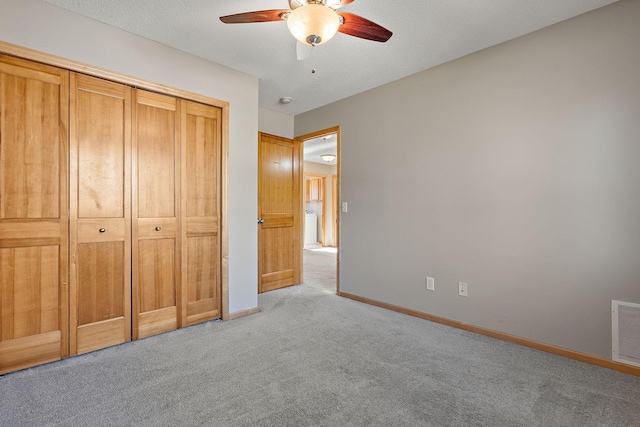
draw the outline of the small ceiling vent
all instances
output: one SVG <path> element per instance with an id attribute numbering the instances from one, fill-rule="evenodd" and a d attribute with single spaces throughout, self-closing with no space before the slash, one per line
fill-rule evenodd
<path id="1" fill-rule="evenodd" d="M 630 303 L 612 300 L 612 360 L 640 367 L 640 304 Z"/>

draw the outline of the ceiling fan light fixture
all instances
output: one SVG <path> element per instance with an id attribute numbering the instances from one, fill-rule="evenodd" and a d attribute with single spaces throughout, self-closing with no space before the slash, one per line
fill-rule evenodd
<path id="1" fill-rule="evenodd" d="M 319 4 L 307 4 L 293 10 L 287 19 L 287 26 L 292 35 L 299 41 L 305 44 L 314 46 L 323 44 L 332 38 L 337 31 L 340 25 L 340 17 L 333 9 Z"/>
<path id="2" fill-rule="evenodd" d="M 329 162 L 333 161 L 336 157 L 336 155 L 330 154 L 324 154 L 320 156 L 325 162 Z"/>

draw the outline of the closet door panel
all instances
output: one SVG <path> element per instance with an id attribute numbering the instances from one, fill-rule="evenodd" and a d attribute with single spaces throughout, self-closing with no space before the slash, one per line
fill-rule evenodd
<path id="1" fill-rule="evenodd" d="M 133 338 L 137 339 L 179 328 L 179 295 L 177 291 L 180 282 L 179 253 L 178 213 L 180 189 L 178 184 L 179 152 L 178 138 L 179 132 L 179 104 L 175 98 L 137 90 L 135 96 L 133 152 L 134 156 L 133 203 Z"/>
<path id="2" fill-rule="evenodd" d="M 140 310 L 138 330 L 140 338 L 153 335 L 178 328 L 177 322 L 176 289 L 174 276 L 175 272 L 175 239 L 157 239 L 155 240 L 140 240 L 138 247 L 138 282 L 140 290 Z"/>
<path id="3" fill-rule="evenodd" d="M 176 101 L 170 102 L 171 98 L 153 94 L 137 91 L 137 98 L 136 111 L 137 121 L 136 125 L 138 181 L 137 185 L 138 197 L 138 218 L 145 218 L 176 217 L 176 122 Z M 169 100 L 157 99 L 161 97 Z"/>
<path id="4" fill-rule="evenodd" d="M 59 330 L 59 306 L 57 284 L 59 276 L 58 265 L 59 255 L 57 246 L 32 246 L 28 247 L 6 248 L 0 249 L 0 279 L 3 284 L 0 295 L 0 300 L 2 304 L 2 328 L 0 332 L 1 341 L 33 336 L 43 333 L 53 332 Z"/>
<path id="5" fill-rule="evenodd" d="M 188 294 L 187 299 L 187 316 L 189 324 L 196 323 L 214 318 L 220 317 L 218 281 L 218 265 L 214 261 L 218 259 L 218 245 L 216 236 L 207 236 L 203 237 L 188 237 L 187 242 L 187 276 L 186 285 Z"/>
<path id="6" fill-rule="evenodd" d="M 0 374 L 67 357 L 68 324 L 67 283 L 68 270 L 67 178 L 68 71 L 0 55 Z"/>
<path id="7" fill-rule="evenodd" d="M 100 243 L 79 244 L 77 260 L 78 268 L 78 300 L 83 302 L 78 308 L 78 325 L 83 326 L 116 318 L 124 317 L 124 305 L 122 295 L 122 278 L 125 269 L 123 263 L 125 246 L 123 242 L 106 242 Z"/>
<path id="8" fill-rule="evenodd" d="M 59 135 L 58 99 L 60 81 L 53 83 L 2 73 L 0 85 L 2 89 L 3 117 L 1 167 L 3 178 L 2 182 L 1 215 L 3 219 L 32 219 L 58 218 L 60 209 L 60 187 L 59 182 L 60 168 Z"/>
<path id="9" fill-rule="evenodd" d="M 182 160 L 182 185 L 184 197 L 182 207 L 183 281 L 183 326 L 221 317 L 221 311 L 219 250 L 220 246 L 220 168 L 221 130 L 221 110 L 217 108 L 188 101 L 182 101 L 182 131 L 181 138 Z"/>
<path id="10" fill-rule="evenodd" d="M 121 93 L 110 93 L 108 86 L 100 92 L 93 92 L 88 90 L 100 90 L 94 82 L 83 77 L 81 82 L 88 83 L 77 94 L 77 104 L 83 108 L 77 110 L 77 122 L 83 124 L 77 128 L 78 148 L 78 162 L 81 166 L 78 170 L 78 218 L 123 218 L 125 205 L 124 200 L 125 183 L 123 135 L 125 131 L 123 97 Z M 122 92 L 122 87 L 116 87 L 118 92 Z M 105 83 L 100 81 L 101 87 Z"/>
<path id="11" fill-rule="evenodd" d="M 79 354 L 122 343 L 131 340 L 131 266 L 131 206 L 130 197 L 131 175 L 130 153 L 131 147 L 131 89 L 125 86 L 78 74 L 71 74 L 71 87 L 71 198 L 70 216 L 71 232 L 71 282 L 70 292 L 71 314 L 71 354 Z"/>
<path id="12" fill-rule="evenodd" d="M 125 311 L 123 293 L 123 276 L 126 269 L 124 262 L 125 242 L 105 242 L 102 243 L 79 244 L 77 251 L 77 276 L 78 280 L 77 299 L 82 303 L 78 305 L 77 334 L 77 353 L 81 354 L 128 341 Z"/>
<path id="13" fill-rule="evenodd" d="M 175 244 L 173 239 L 158 239 L 156 240 L 141 240 L 138 249 L 139 253 L 138 258 L 138 273 L 141 299 L 140 304 L 142 312 L 149 312 L 158 309 L 162 309 L 176 306 L 176 300 L 174 280 L 173 276 L 175 269 L 174 261 L 175 259 Z"/>

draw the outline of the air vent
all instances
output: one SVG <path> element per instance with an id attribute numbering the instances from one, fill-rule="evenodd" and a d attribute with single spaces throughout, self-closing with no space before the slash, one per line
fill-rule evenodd
<path id="1" fill-rule="evenodd" d="M 612 300 L 612 360 L 640 367 L 640 304 L 630 303 Z"/>

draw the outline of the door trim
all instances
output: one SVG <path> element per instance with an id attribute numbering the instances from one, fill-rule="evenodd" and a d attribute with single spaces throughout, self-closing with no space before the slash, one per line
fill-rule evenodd
<path id="1" fill-rule="evenodd" d="M 220 256 L 221 276 L 222 320 L 229 320 L 229 279 L 228 224 L 228 186 L 229 138 L 229 102 L 218 100 L 214 98 L 152 82 L 68 59 L 2 41 L 0 41 L 0 53 L 49 65 L 130 86 L 205 104 L 220 108 L 222 113 L 221 170 L 222 175 L 221 180 L 221 239 Z"/>
<path id="2" fill-rule="evenodd" d="M 332 210 L 333 208 L 332 217 L 333 222 L 332 227 L 332 241 L 334 246 L 337 247 L 337 223 L 338 223 L 337 219 L 339 216 L 340 209 L 339 208 L 337 195 L 338 193 L 337 174 L 333 174 L 332 177 Z"/>
<path id="3" fill-rule="evenodd" d="M 293 138 L 302 144 L 307 140 L 326 136 L 332 134 L 336 134 L 337 148 L 337 193 L 336 195 L 337 205 L 340 206 L 341 200 L 341 130 L 340 126 L 335 126 L 333 127 L 302 135 Z M 340 234 L 341 220 L 341 209 L 337 209 L 337 218 L 335 218 L 335 227 L 336 239 L 334 243 L 337 249 L 336 264 L 336 294 L 340 296 L 340 264 L 341 242 Z M 300 208 L 301 212 L 304 212 L 304 202 L 302 202 Z M 300 254 L 300 258 L 302 261 L 302 251 L 303 245 L 301 245 Z M 301 175 L 301 180 L 304 180 L 304 169 Z M 304 236 L 304 230 L 300 229 L 301 236 Z M 301 181 L 300 187 L 303 188 L 304 181 Z"/>

